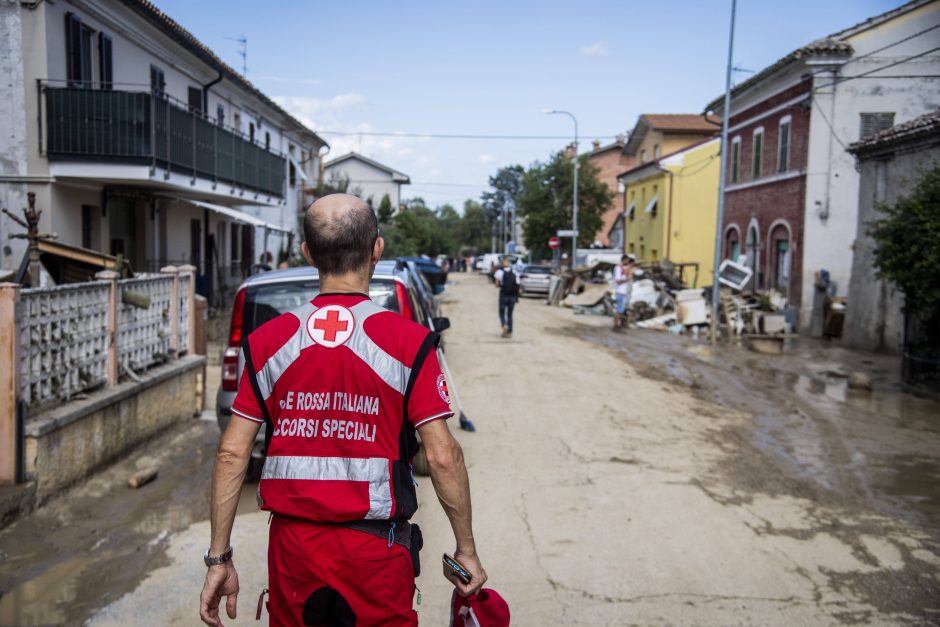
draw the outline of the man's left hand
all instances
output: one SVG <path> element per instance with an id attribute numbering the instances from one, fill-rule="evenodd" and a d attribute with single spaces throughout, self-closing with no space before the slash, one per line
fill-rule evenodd
<path id="1" fill-rule="evenodd" d="M 219 613 L 219 605 L 223 596 L 227 597 L 226 602 L 226 613 L 230 619 L 236 619 L 236 605 L 239 588 L 238 576 L 232 561 L 220 565 L 209 567 L 203 590 L 200 597 L 200 617 L 204 623 L 213 627 L 223 627 Z"/>

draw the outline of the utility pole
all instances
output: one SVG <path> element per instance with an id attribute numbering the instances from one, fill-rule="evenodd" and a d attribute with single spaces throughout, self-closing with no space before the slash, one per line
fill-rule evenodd
<path id="1" fill-rule="evenodd" d="M 736 6 L 736 0 L 732 0 L 731 7 L 731 15 L 726 76 L 726 87 L 724 99 L 720 146 L 720 163 L 714 258 L 713 273 L 711 324 L 711 340 L 714 345 L 717 341 L 720 291 L 719 282 L 719 269 L 723 239 L 722 225 L 723 221 L 726 172 L 728 157 L 727 147 L 731 100 L 731 87 L 733 68 L 733 52 Z"/>
<path id="2" fill-rule="evenodd" d="M 571 112 L 560 110 L 543 109 L 543 113 L 548 114 L 561 114 L 569 116 L 572 120 L 574 125 L 574 146 L 573 169 L 573 201 L 572 224 L 573 237 L 572 238 L 572 255 L 570 261 L 570 269 L 573 270 L 575 266 L 577 253 L 578 231 L 578 172 L 579 168 L 578 155 L 578 123 L 576 118 Z"/>

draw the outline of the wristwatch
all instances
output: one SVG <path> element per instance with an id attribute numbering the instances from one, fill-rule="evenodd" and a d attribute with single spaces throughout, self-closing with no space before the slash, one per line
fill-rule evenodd
<path id="1" fill-rule="evenodd" d="M 204 562 L 207 567 L 224 564 L 232 559 L 233 555 L 233 547 L 230 545 L 220 556 L 209 556 L 209 548 L 204 555 Z"/>

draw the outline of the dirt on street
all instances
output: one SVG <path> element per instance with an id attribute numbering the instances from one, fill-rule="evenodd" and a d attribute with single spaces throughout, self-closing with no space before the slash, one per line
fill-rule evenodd
<path id="1" fill-rule="evenodd" d="M 477 545 L 492 586 L 510 602 L 514 625 L 726 625 L 936 624 L 940 617 L 940 404 L 901 393 L 896 382 L 896 359 L 846 351 L 800 339 L 781 358 L 757 355 L 735 345 L 713 347 L 702 341 L 632 328 L 625 336 L 609 332 L 610 318 L 583 316 L 527 298 L 516 307 L 514 337 L 501 339 L 494 289 L 483 276 L 453 274 L 442 305 L 453 326 L 447 333 L 447 357 L 465 412 L 479 430 L 472 434 L 451 427 L 463 446 L 471 477 Z M 200 559 L 208 541 L 207 504 L 211 457 L 218 434 L 211 422 L 193 421 L 138 452 L 160 460 L 160 478 L 135 492 L 124 487 L 125 471 L 106 472 L 0 533 L 0 624 L 90 621 L 91 625 L 196 624 L 198 595 L 205 572 Z M 427 478 L 419 478 L 419 521 L 425 535 L 419 614 L 423 625 L 447 625 L 451 586 L 440 574 L 440 553 L 453 551 L 453 537 Z M 252 506 L 253 486 L 246 486 L 233 540 L 242 586 L 238 619 L 225 624 L 253 624 L 257 596 L 264 585 L 267 515 Z M 56 614 L 15 621 L 10 594 L 27 604 L 31 584 L 55 602 Z M 871 394 L 847 389 L 845 376 L 852 370 L 868 371 L 875 384 Z M 73 560 L 81 560 L 80 577 L 69 576 Z"/>

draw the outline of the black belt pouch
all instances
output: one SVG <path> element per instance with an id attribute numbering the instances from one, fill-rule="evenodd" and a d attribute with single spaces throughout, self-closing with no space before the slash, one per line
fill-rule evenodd
<path id="1" fill-rule="evenodd" d="M 411 536 L 410 549 L 413 565 L 413 571 L 416 578 L 420 575 L 420 560 L 419 553 L 423 545 L 423 537 L 420 528 L 417 524 L 411 523 Z"/>

